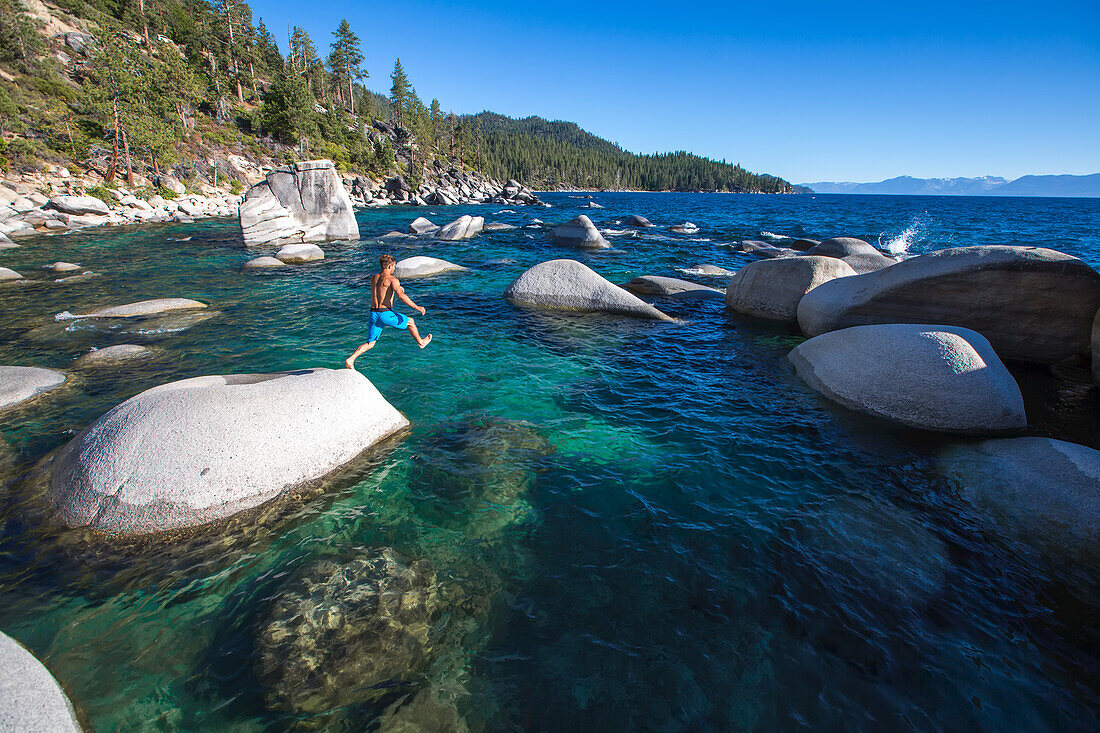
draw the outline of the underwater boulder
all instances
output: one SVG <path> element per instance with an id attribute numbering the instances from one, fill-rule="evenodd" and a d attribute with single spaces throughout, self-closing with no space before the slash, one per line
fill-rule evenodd
<path id="1" fill-rule="evenodd" d="M 426 277 L 449 272 L 467 271 L 468 268 L 441 259 L 424 256 L 414 256 L 397 262 L 393 276 L 400 278 L 415 278 Z"/>
<path id="2" fill-rule="evenodd" d="M 82 728 L 77 719 L 72 704 L 52 674 L 36 657 L 18 642 L 5 634 L 0 633 L 0 731 L 38 731 L 54 733 L 80 733 Z"/>
<path id="3" fill-rule="evenodd" d="M 798 304 L 806 293 L 823 283 L 836 278 L 855 275 L 855 271 L 843 260 L 826 257 L 799 257 L 765 260 L 751 263 L 741 268 L 729 282 L 725 298 L 726 306 L 734 311 L 755 317 L 792 323 L 796 322 Z"/>
<path id="4" fill-rule="evenodd" d="M 151 350 L 144 346 L 133 344 L 121 344 L 113 346 L 92 350 L 77 359 L 75 365 L 79 367 L 93 367 L 114 364 L 149 355 Z"/>
<path id="5" fill-rule="evenodd" d="M 815 391 L 850 409 L 920 429 L 965 433 L 980 433 L 1023 429 L 1027 424 L 1022 396 L 1018 385 L 983 336 L 967 329 L 934 325 L 892 324 L 848 328 L 808 339 L 787 355 L 801 378 Z"/>
<path id="6" fill-rule="evenodd" d="M 109 534 L 136 535 L 206 524 L 258 506 L 337 470 L 380 441 L 408 426 L 408 420 L 387 402 L 369 380 L 354 370 L 315 369 L 282 373 L 196 377 L 155 387 L 130 398 L 103 415 L 61 449 L 51 465 L 47 492 L 63 523 L 71 527 L 89 527 Z"/>
<path id="7" fill-rule="evenodd" d="M 1089 353 L 1092 322 L 1100 306 L 1100 274 L 1081 259 L 1046 248 L 1007 246 L 980 246 L 946 249 L 908 259 L 879 271 L 835 280 L 812 290 L 799 304 L 798 319 L 802 331 L 810 336 L 858 325 L 889 323 L 935 323 L 972 329 L 987 338 L 1002 359 L 1049 364 Z"/>
<path id="8" fill-rule="evenodd" d="M 55 370 L 35 367 L 13 366 L 0 366 L 0 410 L 32 398 L 42 393 L 60 386 L 66 379 L 64 373 Z"/>
<path id="9" fill-rule="evenodd" d="M 695 299 L 699 298 L 714 299 L 722 299 L 722 292 L 714 288 L 676 278 L 648 275 L 637 277 L 622 285 L 623 288 L 638 295 L 671 297 L 681 299 Z"/>
<path id="10" fill-rule="evenodd" d="M 147 300 L 116 306 L 99 309 L 91 312 L 74 316 L 78 318 L 140 318 L 157 315 L 172 311 L 208 308 L 207 304 L 194 300 L 183 298 L 161 298 Z"/>
<path id="11" fill-rule="evenodd" d="M 686 221 L 678 225 L 673 225 L 670 229 L 671 232 L 681 234 L 694 234 L 699 231 L 699 227 L 693 223 L 688 221 Z"/>
<path id="12" fill-rule="evenodd" d="M 560 259 L 541 263 L 532 267 L 519 276 L 505 291 L 504 298 L 515 304 L 554 309 L 590 312 L 603 312 L 636 317 L 668 321 L 672 318 L 620 287 L 613 284 L 583 264 L 574 260 Z"/>
<path id="13" fill-rule="evenodd" d="M 268 708 L 300 714 L 317 714 L 350 705 L 376 701 L 417 684 L 432 655 L 437 616 L 442 607 L 434 569 L 426 560 L 411 561 L 390 548 L 363 550 L 348 561 L 322 560 L 309 566 L 277 594 L 257 636 L 256 670 Z"/>

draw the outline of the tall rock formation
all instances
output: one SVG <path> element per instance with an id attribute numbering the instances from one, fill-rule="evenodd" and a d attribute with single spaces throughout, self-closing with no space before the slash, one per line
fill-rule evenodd
<path id="1" fill-rule="evenodd" d="M 350 198 L 330 160 L 316 160 L 297 163 L 291 167 L 275 169 L 267 175 L 265 180 L 249 189 L 240 207 L 240 222 L 245 244 L 252 245 L 272 243 L 315 242 L 359 239 L 359 233 Z"/>

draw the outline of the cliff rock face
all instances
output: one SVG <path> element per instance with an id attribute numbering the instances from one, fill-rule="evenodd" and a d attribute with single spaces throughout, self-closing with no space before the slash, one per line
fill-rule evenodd
<path id="1" fill-rule="evenodd" d="M 319 160 L 296 163 L 293 167 L 276 169 L 267 175 L 265 180 L 249 189 L 240 207 L 240 222 L 245 243 L 251 245 L 272 243 L 315 242 L 359 239 L 359 233 L 350 199 L 331 161 Z"/>

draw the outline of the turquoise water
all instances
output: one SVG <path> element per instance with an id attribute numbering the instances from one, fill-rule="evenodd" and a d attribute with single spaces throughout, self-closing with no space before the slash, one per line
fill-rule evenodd
<path id="1" fill-rule="evenodd" d="M 574 256 L 617 283 L 639 274 L 672 274 L 702 263 L 735 269 L 749 260 L 728 246 L 737 240 L 848 234 L 909 254 L 968 244 L 1040 244 L 1100 263 L 1100 201 L 892 197 L 594 194 L 604 209 L 584 210 L 599 225 L 617 230 L 616 217 L 636 212 L 659 226 L 635 236 L 610 236 L 617 248 L 599 253 L 564 252 L 548 243 L 545 228 L 524 228 L 534 216 L 555 224 L 571 218 L 587 200 L 548 193 L 553 209 L 478 207 L 373 210 L 359 213 L 362 242 L 327 245 L 324 262 L 269 272 L 243 272 L 246 252 L 234 221 L 102 230 L 28 240 L 0 260 L 35 280 L 0 289 L 0 363 L 68 368 L 68 386 L 0 418 L 0 439 L 14 447 L 0 533 L 0 627 L 42 657 L 96 730 L 250 730 L 455 727 L 458 717 L 469 730 L 977 729 L 1086 730 L 1099 726 L 1098 569 L 1052 561 L 1035 549 L 1002 537 L 951 492 L 934 467 L 935 453 L 952 438 L 902 430 L 831 407 L 800 384 L 784 355 L 801 340 L 795 331 L 725 315 L 720 301 L 656 301 L 678 324 L 535 312 L 510 307 L 499 294 L 524 268 L 548 258 Z M 175 543 L 116 547 L 48 527 L 37 513 L 31 467 L 112 406 L 154 384 L 204 374 L 338 366 L 364 336 L 370 277 L 380 253 L 441 256 L 473 271 L 405 284 L 428 313 L 417 322 L 437 339 L 423 352 L 405 335 L 389 330 L 358 366 L 414 424 L 409 435 L 325 484 L 312 496 L 224 530 Z M 281 650 L 265 647 L 265 632 L 302 583 L 333 562 L 351 573 L 383 546 L 430 566 L 434 579 L 417 649 L 393 686 L 363 691 L 345 673 L 316 704 L 286 705 L 286 686 L 320 684 L 269 671 Z M 1085 371 L 1013 368 L 1027 402 L 1032 432 L 1100 447 L 1098 392 Z M 211 318 L 101 324 L 53 316 L 152 297 L 191 297 L 210 303 Z M 465 212 L 520 226 L 457 243 L 376 238 L 422 214 L 444 224 Z M 138 342 L 155 348 L 152 357 L 113 369 L 78 371 L 72 361 L 89 348 Z M 58 260 L 81 263 L 96 275 L 55 284 L 38 267 Z M 702 227 L 696 236 L 671 235 L 666 228 L 687 219 Z M 342 642 L 321 638 L 319 657 Z"/>

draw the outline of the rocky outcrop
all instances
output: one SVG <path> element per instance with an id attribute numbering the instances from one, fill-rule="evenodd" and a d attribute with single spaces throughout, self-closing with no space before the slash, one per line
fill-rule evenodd
<path id="1" fill-rule="evenodd" d="M 69 699 L 49 670 L 28 650 L 6 634 L 0 633 L 0 731 L 38 731 L 54 733 L 78 733 L 82 730 Z"/>
<path id="2" fill-rule="evenodd" d="M 79 367 L 90 367 L 114 364 L 132 359 L 149 355 L 150 349 L 144 346 L 133 344 L 121 344 L 91 351 L 81 356 L 74 364 Z"/>
<path id="3" fill-rule="evenodd" d="M 390 548 L 362 548 L 348 561 L 322 560 L 311 565 L 279 591 L 258 633 L 256 671 L 268 708 L 300 714 L 320 714 L 336 708 L 378 700 L 390 693 L 395 685 L 416 683 L 430 659 L 438 631 L 435 624 L 443 607 L 441 590 L 430 562 L 409 560 Z"/>
<path id="4" fill-rule="evenodd" d="M 183 298 L 163 298 L 140 301 L 123 305 L 104 308 L 75 316 L 77 318 L 121 318 L 148 317 L 174 311 L 200 309 L 207 308 L 206 304 L 199 301 Z"/>
<path id="5" fill-rule="evenodd" d="M 470 238 L 481 232 L 484 225 L 484 218 L 479 216 L 475 217 L 468 215 L 463 215 L 458 219 L 443 227 L 439 231 L 436 236 L 441 239 L 452 241 Z"/>
<path id="6" fill-rule="evenodd" d="M 285 373 L 196 377 L 151 388 L 113 408 L 66 445 L 51 464 L 48 493 L 62 521 L 70 527 L 87 526 L 106 533 L 135 535 L 206 524 L 252 508 L 335 471 L 378 442 L 408 426 L 408 420 L 391 406 L 365 377 L 353 370 L 310 369 Z"/>
<path id="7" fill-rule="evenodd" d="M 313 261 L 323 260 L 325 256 L 323 250 L 315 244 L 303 243 L 298 244 L 288 244 L 283 246 L 275 255 L 275 259 L 285 264 L 302 264 Z"/>
<path id="8" fill-rule="evenodd" d="M 878 271 L 825 283 L 807 294 L 798 306 L 798 322 L 804 333 L 811 336 L 856 325 L 883 323 L 935 323 L 969 328 L 985 336 L 1002 359 L 1051 364 L 1079 354 L 1088 354 L 1093 319 L 1100 306 L 1100 275 L 1080 259 L 1053 250 L 1035 247 L 986 246 L 949 249 L 915 257 Z"/>
<path id="9" fill-rule="evenodd" d="M 720 299 L 724 296 L 720 290 L 696 283 L 675 278 L 659 276 L 646 275 L 635 278 L 626 283 L 622 287 L 627 290 L 638 295 L 671 297 L 681 299 Z"/>
<path id="10" fill-rule="evenodd" d="M 1089 554 L 1094 562 L 1100 557 L 1100 451 L 1084 446 L 1047 438 L 1022 437 L 951 446 L 940 459 L 940 467 L 966 500 L 993 517 L 996 524 L 1027 543 L 1036 542 L 1058 554 L 1074 555 Z"/>
<path id="11" fill-rule="evenodd" d="M 410 234 L 419 235 L 426 234 L 437 230 L 440 228 L 425 217 L 419 217 L 409 224 L 408 231 Z"/>
<path id="12" fill-rule="evenodd" d="M 634 295 L 608 281 L 580 262 L 566 259 L 559 259 L 541 263 L 527 270 L 508 287 L 504 294 L 506 299 L 515 304 L 555 309 L 591 312 L 603 312 L 636 317 L 668 321 L 673 319 Z"/>
<path id="13" fill-rule="evenodd" d="M 855 271 L 843 260 L 826 257 L 811 256 L 775 259 L 753 262 L 740 269 L 729 282 L 725 298 L 727 307 L 734 311 L 755 317 L 792 323 L 796 321 L 797 307 L 803 296 L 814 288 L 835 278 L 856 275 Z"/>
<path id="14" fill-rule="evenodd" d="M 609 248 L 610 246 L 598 229 L 586 215 L 580 215 L 569 222 L 553 229 L 551 235 L 554 242 L 560 245 L 585 249 L 594 249 Z"/>
<path id="15" fill-rule="evenodd" d="M 45 208 L 51 208 L 69 215 L 79 215 L 90 214 L 104 216 L 109 214 L 110 210 L 107 204 L 98 198 L 91 196 L 62 195 L 51 198 Z"/>
<path id="16" fill-rule="evenodd" d="M 466 271 L 468 268 L 441 259 L 424 256 L 415 256 L 397 262 L 394 275 L 399 278 L 415 278 L 426 277 L 449 272 Z"/>
<path id="17" fill-rule="evenodd" d="M 262 256 L 250 260 L 244 263 L 243 269 L 265 269 L 283 267 L 287 264 L 275 257 L 267 256 Z"/>
<path id="18" fill-rule="evenodd" d="M 331 161 L 318 160 L 298 163 L 292 167 L 273 170 L 265 179 L 248 190 L 240 207 L 240 223 L 245 243 L 249 245 L 295 242 L 321 242 L 335 240 L 355 240 L 360 237 L 350 199 Z"/>
<path id="19" fill-rule="evenodd" d="M 32 398 L 39 394 L 60 386 L 66 379 L 64 373 L 54 370 L 34 367 L 12 366 L 0 366 L 0 410 Z"/>
<path id="20" fill-rule="evenodd" d="M 871 245 L 861 239 L 850 237 L 838 237 L 825 240 L 805 251 L 807 255 L 831 257 L 840 259 L 849 264 L 856 273 L 862 274 L 879 270 L 892 266 L 896 261 L 884 255 Z"/>
<path id="21" fill-rule="evenodd" d="M 985 433 L 1020 429 L 1027 425 L 1021 391 L 986 339 L 975 331 L 947 326 L 892 324 L 854 327 L 817 336 L 796 347 L 788 356 L 801 378 L 816 391 L 850 409 L 922 429 L 963 433 Z"/>

